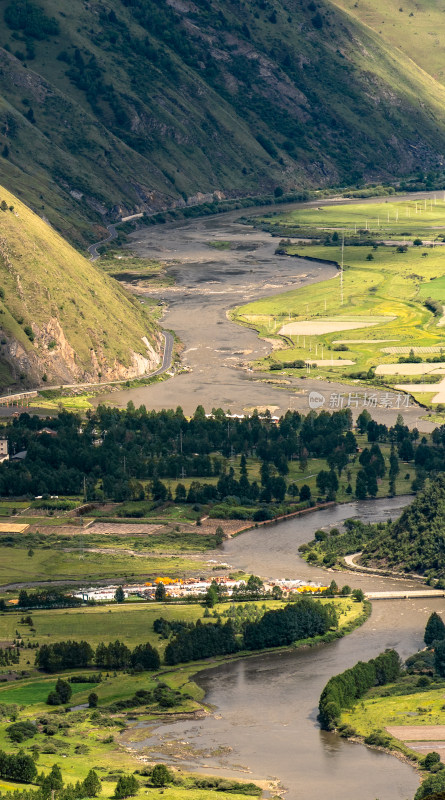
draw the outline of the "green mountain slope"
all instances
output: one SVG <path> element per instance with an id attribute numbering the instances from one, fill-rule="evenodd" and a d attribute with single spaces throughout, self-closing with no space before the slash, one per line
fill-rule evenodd
<path id="1" fill-rule="evenodd" d="M 157 365 L 160 336 L 158 329 L 138 301 L 125 293 L 117 282 L 105 275 L 76 251 L 50 226 L 5 189 L 0 188 L 0 390 L 15 381 L 18 386 L 34 385 L 42 380 L 68 382 L 125 378 L 142 374 Z"/>
<path id="2" fill-rule="evenodd" d="M 427 481 L 425 487 L 416 497 L 412 504 L 405 509 L 399 519 L 389 526 L 389 531 L 385 529 L 377 534 L 364 548 L 362 560 L 364 564 L 389 567 L 393 569 L 443 577 L 445 573 L 445 475 L 441 475 L 433 481 Z"/>
<path id="3" fill-rule="evenodd" d="M 359 180 L 384 179 L 422 169 L 440 169 L 445 148 L 445 89 L 400 51 L 387 44 L 380 35 L 327 0 L 305 3 L 295 0 L 113 0 L 86 3 L 81 0 L 0 0 L 0 18 L 4 19 L 0 55 L 0 161 L 3 182 L 74 241 L 96 236 L 91 227 L 123 212 L 152 211 L 214 197 L 256 194 L 275 189 L 339 184 Z"/>
<path id="4" fill-rule="evenodd" d="M 445 22 L 444 17 L 445 8 L 441 0 L 408 0 L 402 3 L 398 0 L 338 0 L 334 0 L 335 4 L 346 11 L 352 16 L 375 31 L 388 46 L 399 50 L 436 80 L 443 84 L 445 83 L 445 43 L 443 34 Z"/>

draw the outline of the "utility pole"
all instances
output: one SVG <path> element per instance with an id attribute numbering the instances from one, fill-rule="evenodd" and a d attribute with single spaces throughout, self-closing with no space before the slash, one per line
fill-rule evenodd
<path id="1" fill-rule="evenodd" d="M 342 231 L 341 255 L 341 262 L 340 281 L 341 301 L 341 305 L 343 305 L 343 298 L 344 300 L 343 291 L 343 279 L 344 257 L 344 231 Z"/>

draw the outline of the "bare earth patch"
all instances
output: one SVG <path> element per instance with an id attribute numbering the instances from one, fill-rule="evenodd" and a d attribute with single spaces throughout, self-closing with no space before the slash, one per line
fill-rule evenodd
<path id="1" fill-rule="evenodd" d="M 442 741 L 445 745 L 445 725 L 430 725 L 424 726 L 414 725 L 410 726 L 405 725 L 401 726 L 388 726 L 386 729 L 389 734 L 402 741 L 409 742 L 421 742 Z"/>
<path id="2" fill-rule="evenodd" d="M 364 322 L 360 319 L 352 320 L 348 320 L 340 318 L 336 319 L 305 320 L 296 322 L 286 323 L 279 331 L 280 334 L 296 335 L 318 335 L 340 331 L 360 328 L 371 327 L 385 321 L 384 319 L 380 320 Z"/>
<path id="3" fill-rule="evenodd" d="M 217 527 L 221 527 L 225 536 L 229 538 L 241 530 L 243 530 L 253 524 L 253 522 L 249 520 L 232 520 L 214 519 L 209 517 L 204 519 L 199 527 L 194 524 L 181 523 L 180 526 L 181 531 L 205 535 L 214 535 Z"/>
<path id="4" fill-rule="evenodd" d="M 445 403 L 445 378 L 439 384 L 429 384 L 425 383 L 419 384 L 404 384 L 396 385 L 395 389 L 403 391 L 411 394 L 436 392 L 436 393 L 430 402 L 434 404 Z"/>
<path id="5" fill-rule="evenodd" d="M 445 764 L 445 725 L 430 726 L 388 726 L 386 729 L 389 734 L 408 745 L 410 749 L 424 756 L 429 752 L 433 751 L 439 753 L 441 762 Z"/>
<path id="6" fill-rule="evenodd" d="M 332 344 L 376 344 L 393 341 L 399 341 L 396 339 L 370 339 L 350 339 L 334 340 Z M 393 352 L 397 351 L 397 348 L 384 348 L 382 352 Z M 410 348 L 406 348 L 406 352 L 408 353 Z M 404 348 L 399 348 L 402 350 Z"/>
<path id="7" fill-rule="evenodd" d="M 445 373 L 445 362 L 438 362 L 436 363 L 403 363 L 383 364 L 378 366 L 375 371 L 377 375 L 406 375 L 429 374 L 441 374 Z"/>
<path id="8" fill-rule="evenodd" d="M 408 355 L 412 349 L 415 355 L 428 354 L 440 353 L 440 351 L 445 349 L 445 342 L 444 345 L 409 347 L 410 346 L 391 347 L 383 348 L 382 352 L 390 354 Z"/>
<path id="9" fill-rule="evenodd" d="M 263 340 L 271 345 L 273 351 L 282 349 L 283 345 L 283 344 L 282 340 L 265 337 L 263 337 Z"/>
<path id="10" fill-rule="evenodd" d="M 0 524 L 0 533 L 23 533 L 29 528 L 29 524 L 19 524 L 13 523 L 5 522 Z"/>
<path id="11" fill-rule="evenodd" d="M 122 535 L 129 534 L 142 534 L 147 535 L 154 534 L 164 527 L 164 526 L 158 524 L 144 523 L 118 523 L 96 522 L 88 529 L 91 533 L 103 535 L 112 534 Z"/>
<path id="12" fill-rule="evenodd" d="M 252 414 L 256 409 L 259 414 L 265 414 L 268 410 L 273 416 L 280 406 L 272 405 L 259 405 L 257 406 L 247 406 L 243 408 L 243 411 L 248 414 Z M 272 383 L 276 383 L 276 381 L 269 381 Z"/>

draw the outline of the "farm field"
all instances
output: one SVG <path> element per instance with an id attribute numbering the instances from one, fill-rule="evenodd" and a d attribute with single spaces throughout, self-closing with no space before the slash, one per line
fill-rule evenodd
<path id="1" fill-rule="evenodd" d="M 206 518 L 205 507 L 201 512 L 204 516 L 200 526 L 196 526 L 197 513 L 191 510 L 190 503 L 182 506 L 168 505 L 163 512 L 157 508 L 158 520 L 154 523 L 150 502 L 129 502 L 97 508 L 97 516 L 87 520 L 95 523 L 85 528 L 63 524 L 72 518 L 54 516 L 38 517 L 15 515 L 1 520 L 8 531 L 23 520 L 31 524 L 25 533 L 0 535 L 0 584 L 19 583 L 31 584 L 36 581 L 73 580 L 84 582 L 118 578 L 136 583 L 142 576 L 165 575 L 182 578 L 188 574 L 210 574 L 214 565 L 209 563 L 210 552 L 216 548 L 215 533 L 217 527 L 222 527 L 225 535 L 230 535 L 251 524 L 248 519 L 231 519 Z M 307 462 L 289 461 L 287 483 L 299 487 L 308 485 L 314 498 L 319 494 L 316 482 L 318 472 L 330 469 L 325 458 L 309 458 Z M 355 486 L 357 473 L 361 468 L 358 456 L 354 456 L 340 476 L 337 497 L 338 502 L 350 502 L 351 494 L 347 486 Z M 402 463 L 395 485 L 396 494 L 409 494 L 415 473 L 412 463 Z M 386 465 L 386 474 L 378 483 L 378 497 L 386 497 L 389 491 L 389 466 L 390 444 L 382 442 L 380 446 Z M 248 458 L 249 481 L 260 481 L 260 461 Z M 367 436 L 355 432 L 359 448 L 368 447 Z M 239 459 L 233 459 L 234 478 L 239 479 L 240 472 Z M 130 516 L 137 508 L 144 516 L 133 521 Z M 176 487 L 176 482 L 172 482 L 172 492 Z M 204 479 L 214 482 L 214 478 Z M 252 510 L 246 507 L 246 513 Z"/>
<path id="2" fill-rule="evenodd" d="M 195 672 L 209 668 L 209 660 L 162 669 L 158 672 L 102 671 L 96 681 L 70 684 L 73 690 L 72 711 L 59 708 L 54 710 L 45 702 L 49 692 L 54 690 L 58 675 L 44 675 L 36 672 L 32 665 L 35 651 L 25 644 L 38 636 L 40 645 L 68 639 L 85 639 L 95 648 L 102 640 L 106 643 L 118 638 L 129 647 L 148 641 L 163 652 L 168 641 L 153 632 L 153 620 L 161 616 L 168 620 L 212 622 L 220 614 L 224 623 L 226 609 L 236 604 L 217 604 L 206 619 L 203 604 L 176 604 L 150 603 L 62 610 L 44 610 L 32 612 L 32 632 L 29 623 L 21 623 L 21 614 L 13 612 L 0 615 L 0 638 L 14 636 L 18 627 L 25 643 L 22 653 L 29 677 L 0 685 L 0 704 L 14 712 L 14 720 L 39 720 L 37 731 L 25 745 L 25 751 L 36 749 L 39 753 L 39 771 L 47 772 L 55 761 L 61 760 L 64 780 L 70 782 L 84 779 L 92 763 L 103 782 L 103 796 L 110 797 L 118 775 L 142 766 L 131 746 L 144 733 L 132 725 L 135 719 L 148 722 L 171 715 L 173 722 L 182 713 L 203 715 L 207 708 L 202 704 L 203 692 L 194 681 Z M 122 700 L 128 700 L 141 690 L 150 692 L 164 685 L 178 698 L 174 708 L 161 708 L 152 696 L 146 708 L 139 708 L 130 714 L 108 706 Z M 358 622 L 365 608 L 348 597 L 320 599 L 322 603 L 334 603 L 338 610 L 340 628 Z M 0 728 L 0 749 L 11 752 L 11 742 L 6 729 L 6 722 Z M 270 600 L 249 603 L 247 607 L 260 606 L 266 610 L 278 609 L 284 602 Z M 97 694 L 100 712 L 92 708 L 76 708 L 87 701 L 92 690 Z M 184 796 L 174 786 L 165 790 L 164 795 L 174 800 Z M 210 800 L 215 796 L 209 791 L 194 791 L 190 797 Z M 64 680 L 80 673 L 86 676 L 91 669 L 63 672 Z M 194 788 L 192 775 L 183 777 L 185 788 Z M 226 797 L 222 786 L 217 795 L 218 799 Z M 226 796 L 232 799 L 239 796 L 233 790 Z M 143 788 L 148 781 L 138 772 Z M 158 797 L 157 791 L 150 789 L 150 797 Z M 210 663 L 217 663 L 225 657 L 215 657 Z M 52 727 L 50 738 L 45 727 Z M 136 797 L 145 795 L 142 788 Z M 23 745 L 12 745 L 15 751 Z"/>
<path id="3" fill-rule="evenodd" d="M 229 606 L 228 602 L 215 605 L 209 618 L 203 618 L 204 608 L 202 604 L 192 603 L 134 603 L 110 604 L 70 609 L 38 610 L 31 612 L 35 631 L 31 631 L 28 625 L 19 623 L 24 612 L 10 612 L 0 615 L 0 641 L 12 641 L 15 637 L 15 631 L 18 630 L 25 643 L 24 657 L 31 658 L 34 651 L 26 649 L 27 644 L 37 642 L 41 645 L 70 638 L 77 640 L 86 639 L 94 648 L 101 642 L 109 643 L 121 638 L 130 648 L 147 641 L 157 648 L 162 656 L 168 641 L 152 631 L 155 618 L 162 617 L 169 621 L 178 621 L 194 622 L 198 619 L 210 622 L 223 613 Z M 361 613 L 363 605 L 349 599 L 337 598 L 327 600 L 321 598 L 320 602 L 334 602 L 340 612 L 340 626 L 347 624 Z M 7 693 L 16 692 L 15 688 L 0 686 L 0 702 L 23 702 L 19 699 L 5 699 Z M 260 606 L 265 602 L 268 611 L 279 608 L 283 603 L 269 599 L 253 603 Z M 231 606 L 244 605 L 234 602 Z"/>
<path id="4" fill-rule="evenodd" d="M 444 685 L 437 688 L 420 690 L 407 694 L 398 693 L 391 696 L 378 696 L 378 690 L 373 690 L 352 709 L 342 712 L 342 723 L 350 725 L 362 736 L 366 736 L 374 730 L 383 729 L 393 726 L 408 726 L 408 732 L 415 726 L 419 731 L 418 739 L 422 738 L 421 731 L 424 726 L 430 726 L 443 725 L 443 703 Z M 406 737 L 410 738 L 411 734 Z"/>
<path id="5" fill-rule="evenodd" d="M 438 753 L 441 761 L 445 763 L 445 727 L 443 723 L 443 700 L 444 686 L 443 681 L 435 681 L 434 688 L 414 688 L 409 678 L 404 678 L 394 687 L 387 687 L 385 693 L 378 689 L 373 689 L 351 710 L 343 711 L 340 723 L 351 727 L 358 735 L 365 738 L 375 733 L 388 737 L 388 745 L 392 749 L 414 757 L 424 758 L 428 752 L 434 751 Z"/>
<path id="6" fill-rule="evenodd" d="M 426 363 L 427 358 L 440 358 L 441 349 L 445 350 L 445 329 L 441 327 L 442 307 L 445 302 L 445 250 L 443 246 L 445 202 L 440 194 L 435 201 L 393 201 L 311 208 L 255 220 L 254 224 L 283 237 L 279 249 L 289 256 L 296 255 L 342 263 L 341 240 L 345 236 L 343 282 L 340 273 L 332 279 L 259 300 L 234 309 L 232 319 L 256 329 L 260 335 L 276 341 L 276 349 L 266 358 L 255 364 L 256 369 L 273 370 L 279 376 L 281 363 L 285 374 L 316 376 L 348 382 L 358 381 L 393 388 L 407 381 L 402 378 L 412 374 L 412 365 L 397 364 L 397 374 L 375 375 L 376 368 L 385 369 L 401 356 L 409 357 L 411 350 Z M 313 244 L 298 243 L 298 237 L 306 239 L 309 234 Z M 435 308 L 424 304 L 429 297 L 436 302 Z M 420 376 L 411 383 L 426 383 Z M 428 384 L 442 379 L 438 374 Z M 431 387 L 432 397 L 438 391 Z M 415 385 L 410 392 L 416 396 Z M 292 364 L 303 361 L 302 366 Z"/>
<path id="7" fill-rule="evenodd" d="M 168 574 L 173 577 L 192 572 L 195 573 L 206 566 L 202 561 L 174 555 L 163 556 L 159 555 L 121 553 L 117 552 L 95 552 L 81 546 L 77 550 L 66 551 L 49 548 L 36 548 L 31 557 L 27 555 L 28 550 L 21 547 L 0 547 L 0 580 L 1 584 L 70 579 L 89 580 L 97 580 L 105 578 L 122 578 L 137 580 L 139 576 L 150 575 Z"/>

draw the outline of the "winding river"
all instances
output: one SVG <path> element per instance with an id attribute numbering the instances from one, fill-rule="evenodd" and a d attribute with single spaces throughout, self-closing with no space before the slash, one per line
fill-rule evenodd
<path id="1" fill-rule="evenodd" d="M 308 392 L 315 390 L 325 392 L 327 408 L 332 394 L 351 390 L 341 383 L 289 377 L 277 379 L 273 374 L 251 372 L 248 363 L 266 356 L 272 348 L 271 343 L 258 338 L 256 332 L 232 322 L 226 316 L 230 308 L 257 299 L 328 279 L 338 280 L 338 271 L 331 265 L 275 255 L 278 239 L 239 222 L 240 216 L 298 208 L 298 204 L 276 208 L 276 206 L 230 212 L 206 218 L 171 223 L 137 231 L 130 238 L 130 247 L 138 256 L 160 260 L 166 264 L 168 274 L 174 278 L 176 285 L 159 289 L 137 287 L 137 283 L 128 286 L 139 294 L 156 295 L 168 304 L 163 323 L 165 327 L 174 330 L 184 345 L 181 361 L 188 371 L 169 380 L 146 387 L 127 389 L 99 398 L 97 402 L 105 402 L 124 407 L 130 399 L 137 406 L 144 404 L 151 409 L 176 408 L 179 404 L 187 415 L 191 415 L 199 403 L 209 411 L 214 407 L 242 414 L 264 406 L 279 415 L 291 408 L 308 413 Z M 422 409 L 415 405 L 403 411 L 406 424 L 428 432 L 433 426 L 426 420 L 421 420 Z M 398 413 L 396 409 L 377 408 L 373 410 L 374 416 L 386 424 L 393 424 Z M 339 254 L 330 249 L 329 258 L 339 258 Z M 360 413 L 360 406 L 354 413 Z"/>
<path id="2" fill-rule="evenodd" d="M 412 767 L 393 757 L 319 730 L 316 716 L 319 695 L 328 678 L 361 660 L 367 660 L 388 647 L 395 647 L 404 659 L 421 646 L 424 626 L 432 610 L 443 610 L 444 599 L 432 599 L 374 602 L 372 618 L 346 638 L 311 650 L 264 655 L 232 662 L 200 673 L 198 678 L 212 712 L 200 720 L 184 720 L 154 725 L 138 724 L 124 734 L 124 742 L 152 759 L 159 759 L 196 772 L 266 780 L 277 779 L 289 800 L 311 797 L 326 800 L 400 800 L 413 797 L 419 781 Z M 188 415 L 200 404 L 240 413 L 265 406 L 278 415 L 290 408 L 308 411 L 308 393 L 313 389 L 330 393 L 345 391 L 343 384 L 290 378 L 280 384 L 248 369 L 248 362 L 265 356 L 272 344 L 258 338 L 255 332 L 236 325 L 227 318 L 228 309 L 244 302 L 338 276 L 331 266 L 275 256 L 276 238 L 240 224 L 241 211 L 208 218 L 159 226 L 132 234 L 131 248 L 139 255 L 164 261 L 176 284 L 156 292 L 168 305 L 164 325 L 177 333 L 184 345 L 182 362 L 189 372 L 155 385 L 115 393 L 99 400 L 123 406 L 130 400 L 153 409 L 182 407 Z M 330 581 L 334 573 L 306 564 L 298 555 L 298 545 L 311 539 L 316 528 L 338 525 L 350 515 L 375 521 L 397 515 L 409 497 L 339 506 L 247 533 L 225 543 L 221 560 L 260 575 Z M 370 590 L 418 588 L 418 584 L 406 580 L 345 573 L 344 582 Z M 403 411 L 406 423 L 425 431 L 432 429 L 430 422 L 420 420 L 421 409 L 414 406 Z M 395 422 L 397 410 L 378 409 L 375 417 L 389 425 Z M 282 210 L 274 207 L 254 212 Z"/>
<path id="3" fill-rule="evenodd" d="M 412 798 L 419 784 L 418 777 L 412 767 L 388 755 L 342 739 L 335 734 L 321 731 L 317 722 L 317 705 L 321 690 L 330 677 L 361 660 L 367 660 L 388 647 L 395 648 L 403 659 L 420 648 L 426 619 L 433 610 L 443 611 L 445 601 L 440 598 L 411 600 L 376 601 L 370 618 L 364 625 L 342 640 L 309 650 L 259 656 L 228 663 L 200 673 L 197 679 L 206 692 L 205 700 L 214 711 L 202 719 L 150 725 L 143 723 L 129 732 L 127 743 L 153 758 L 160 753 L 162 760 L 193 771 L 249 779 L 278 780 L 289 800 L 311 797 L 320 800 L 401 800 Z M 298 555 L 298 544 L 312 539 L 315 529 L 333 527 L 352 515 L 373 522 L 397 516 L 410 498 L 395 498 L 338 506 L 241 535 L 225 543 L 222 558 L 239 568 L 246 568 L 264 576 L 300 577 L 331 582 L 334 572 L 306 564 Z M 409 580 L 335 573 L 336 580 L 371 590 L 418 588 L 419 584 Z"/>

